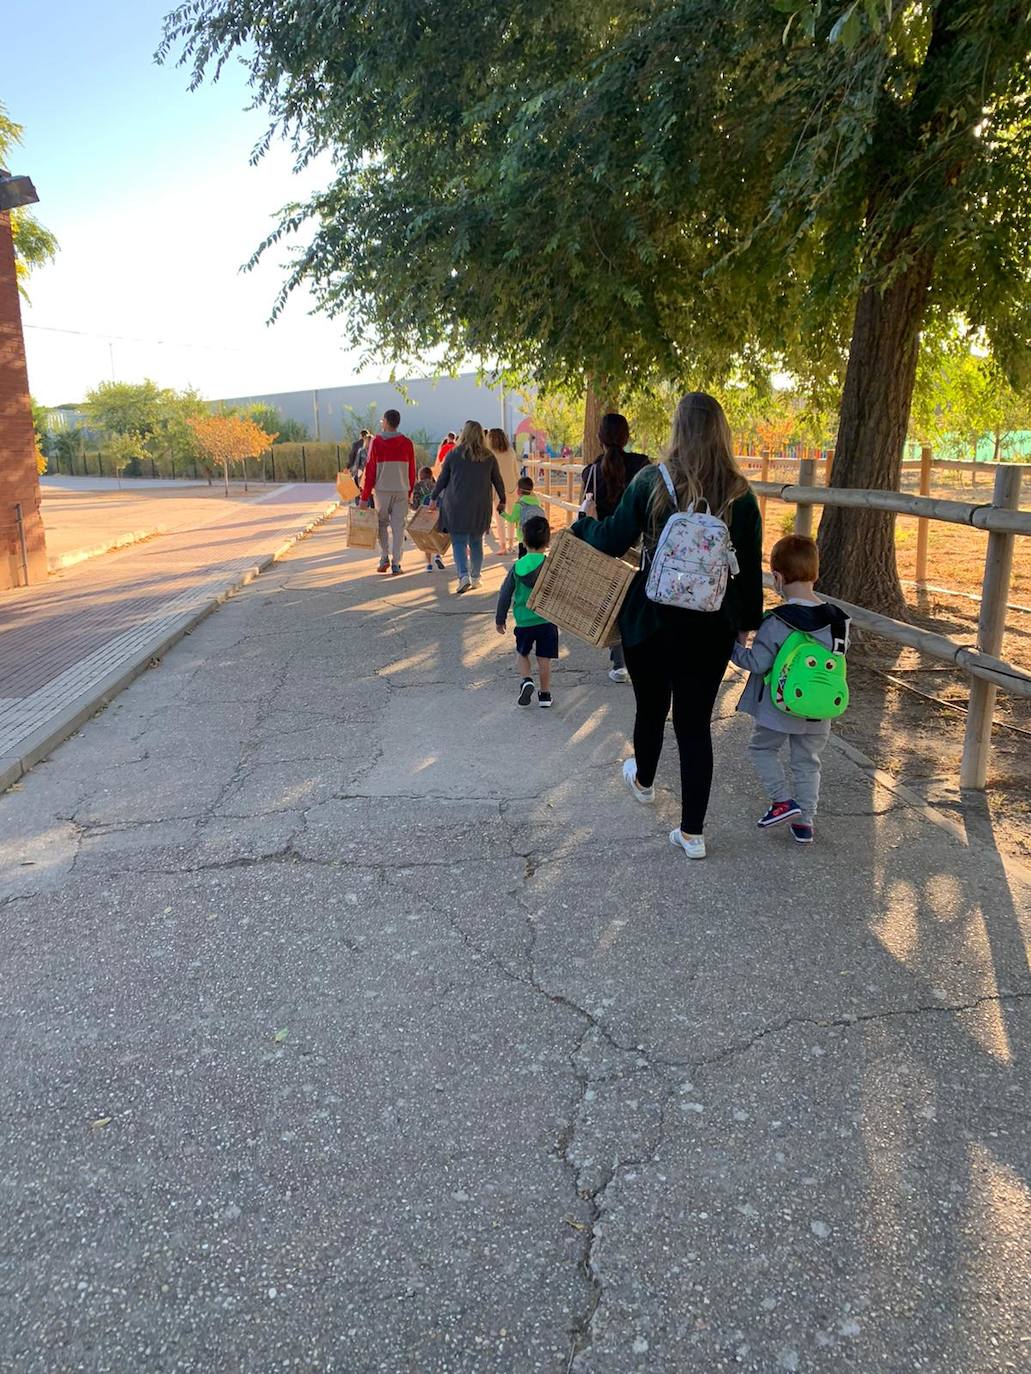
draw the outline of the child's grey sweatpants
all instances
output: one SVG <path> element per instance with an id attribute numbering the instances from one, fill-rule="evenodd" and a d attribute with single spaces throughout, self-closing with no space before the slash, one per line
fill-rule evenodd
<path id="1" fill-rule="evenodd" d="M 794 800 L 801 809 L 801 820 L 812 824 L 817 812 L 821 773 L 821 757 L 829 735 L 829 724 L 826 732 L 808 734 L 790 733 L 755 724 L 748 748 L 751 760 L 771 802 Z M 786 741 L 790 741 L 789 762 L 793 782 L 788 779 L 779 753 Z"/>

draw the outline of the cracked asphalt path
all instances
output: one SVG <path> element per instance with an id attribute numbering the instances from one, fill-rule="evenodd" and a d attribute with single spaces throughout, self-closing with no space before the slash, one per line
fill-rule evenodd
<path id="1" fill-rule="evenodd" d="M 511 645 L 493 632 L 494 569 L 481 595 L 450 599 L 446 580 L 419 572 L 385 585 L 333 520 L 210 618 L 17 787 L 0 798 L 0 1108 L 0 1368 L 20 1371 L 235 1370 L 438 1371 L 946 1371 L 956 1374 L 1031 1368 L 1028 884 L 990 849 L 966 847 L 836 752 L 829 753 L 819 843 L 807 852 L 752 827 L 760 806 L 729 684 L 718 709 L 718 773 L 706 863 L 690 865 L 669 847 L 676 758 L 663 759 L 658 809 L 633 805 L 618 778 L 632 711 L 628 689 L 608 683 L 602 655 L 567 641 L 550 713 L 515 708 Z"/>

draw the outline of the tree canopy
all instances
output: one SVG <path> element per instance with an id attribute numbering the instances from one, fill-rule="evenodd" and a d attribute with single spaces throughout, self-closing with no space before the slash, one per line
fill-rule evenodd
<path id="1" fill-rule="evenodd" d="M 1017 379 L 1031 367 L 1031 292 L 1028 281 L 1031 15 L 1011 0 L 716 0 L 511 0 L 500 17 L 480 0 L 375 0 L 358 7 L 317 0 L 291 10 L 250 0 L 192 0 L 168 17 L 162 54 L 180 53 L 198 83 L 235 53 L 249 64 L 256 97 L 270 112 L 270 133 L 291 137 L 299 164 L 330 150 L 337 168 L 330 184 L 306 203 L 288 208 L 272 243 L 298 236 L 283 294 L 306 282 L 322 308 L 346 321 L 353 341 L 399 363 L 438 348 L 449 358 L 494 358 L 545 385 L 582 385 L 585 375 L 622 388 L 665 380 L 712 385 L 734 373 L 747 380 L 778 360 L 815 396 L 830 397 L 845 375 L 834 481 L 846 485 L 893 485 L 901 462 L 922 325 L 958 312 L 983 333 L 1007 374 Z M 887 609 L 901 609 L 888 516 L 827 510 L 822 537 L 828 581 Z"/>
<path id="2" fill-rule="evenodd" d="M 353 338 L 400 362 L 438 346 L 531 368 L 538 378 L 577 382 L 590 373 L 633 381 L 721 374 L 764 344 L 800 375 L 830 382 L 841 373 L 855 295 L 865 284 L 887 284 L 923 248 L 937 253 L 934 309 L 961 310 L 973 326 L 986 328 L 1004 367 L 1026 367 L 1031 356 L 1028 292 L 1029 139 L 1026 7 L 999 0 L 899 0 L 865 4 L 785 0 L 575 0 L 564 6 L 530 0 L 509 5 L 504 25 L 477 0 L 426 0 L 341 7 L 332 0 L 314 0 L 294 13 L 244 0 L 196 0 L 169 15 L 163 52 L 182 51 L 198 82 L 236 51 L 243 54 L 274 131 L 289 134 L 301 161 L 331 149 L 338 163 L 332 184 L 284 216 L 283 232 L 312 228 L 311 243 L 296 253 L 286 289 L 307 280 L 325 308 L 350 320 Z"/>
<path id="3" fill-rule="evenodd" d="M 164 456 L 183 462 L 200 455 L 196 438 L 190 422 L 193 417 L 209 414 L 209 407 L 198 391 L 188 388 L 181 391 L 160 387 L 151 379 L 139 383 L 119 382 L 102 382 L 86 394 L 84 407 L 89 427 L 102 433 L 107 438 L 106 449 L 126 454 L 126 463 Z M 117 440 L 131 439 L 133 444 L 113 443 Z"/>

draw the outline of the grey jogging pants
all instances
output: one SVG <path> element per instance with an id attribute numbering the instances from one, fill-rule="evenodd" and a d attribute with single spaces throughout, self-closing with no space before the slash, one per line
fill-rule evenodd
<path id="1" fill-rule="evenodd" d="M 403 492 L 384 493 L 376 492 L 375 497 L 378 520 L 379 542 L 383 561 L 391 562 L 397 566 L 401 565 L 405 533 L 406 518 L 409 506 L 409 497 Z M 389 555 L 388 532 L 392 535 L 393 557 Z"/>
<path id="2" fill-rule="evenodd" d="M 821 756 L 830 733 L 812 734 L 796 734 L 755 725 L 748 746 L 749 756 L 771 802 L 794 800 L 802 811 L 802 820 L 811 824 L 815 818 L 818 805 L 821 776 Z M 785 770 L 780 754 L 786 740 L 789 744 L 790 780 Z"/>

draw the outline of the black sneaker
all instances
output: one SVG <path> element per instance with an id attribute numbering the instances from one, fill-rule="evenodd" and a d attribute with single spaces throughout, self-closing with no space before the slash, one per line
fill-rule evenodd
<path id="1" fill-rule="evenodd" d="M 531 704 L 535 689 L 534 683 L 532 679 L 526 678 L 521 681 L 517 702 L 519 706 L 525 707 Z"/>
<path id="2" fill-rule="evenodd" d="M 391 575 L 396 576 L 401 575 L 403 570 L 401 564 L 394 564 L 391 569 Z"/>
<path id="3" fill-rule="evenodd" d="M 538 695 L 538 703 L 541 708 L 550 708 L 553 704 L 551 692 L 540 691 Z"/>

